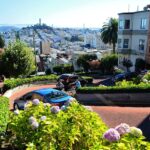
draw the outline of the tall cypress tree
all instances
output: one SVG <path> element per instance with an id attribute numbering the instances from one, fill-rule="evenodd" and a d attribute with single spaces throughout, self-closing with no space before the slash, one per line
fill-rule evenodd
<path id="1" fill-rule="evenodd" d="M 5 44 L 5 43 L 1 35 L 0 36 L 0 48 L 4 48 Z"/>

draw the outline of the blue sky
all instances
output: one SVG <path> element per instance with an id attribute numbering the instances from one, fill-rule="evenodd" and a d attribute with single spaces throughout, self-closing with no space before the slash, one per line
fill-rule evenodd
<path id="1" fill-rule="evenodd" d="M 55 27 L 83 27 L 84 24 L 86 28 L 87 27 L 101 27 L 105 21 L 106 22 L 110 17 L 118 17 L 117 13 L 123 12 L 127 12 L 129 7 L 130 12 L 131 11 L 136 11 L 138 6 L 141 11 L 145 5 L 150 4 L 150 0 L 2 0 L 0 7 L 0 24 L 34 24 L 38 22 L 39 18 L 41 18 L 43 23 L 45 23 L 49 25 L 53 25 Z"/>

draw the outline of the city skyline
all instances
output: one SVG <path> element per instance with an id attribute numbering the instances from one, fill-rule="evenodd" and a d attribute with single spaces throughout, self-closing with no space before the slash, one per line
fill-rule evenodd
<path id="1" fill-rule="evenodd" d="M 48 25 L 56 27 L 82 27 L 101 28 L 104 22 L 105 22 L 111 17 L 119 18 L 118 17 L 118 13 L 123 12 L 134 11 L 139 10 L 143 10 L 143 7 L 150 3 L 149 2 L 148 0 L 143 1 L 141 0 L 125 0 L 127 1 L 120 0 L 116 0 L 112 1 L 108 0 L 103 1 L 97 0 L 91 0 L 93 1 L 85 0 L 54 0 L 56 1 L 50 0 L 37 0 L 39 1 L 31 0 L 13 0 L 13 4 L 11 0 L 5 0 L 0 7 L 2 16 L 1 14 L 0 18 L 1 22 L 0 24 L 8 25 L 25 24 L 34 24 L 38 23 L 40 17 L 42 19 L 42 23 L 46 23 Z"/>

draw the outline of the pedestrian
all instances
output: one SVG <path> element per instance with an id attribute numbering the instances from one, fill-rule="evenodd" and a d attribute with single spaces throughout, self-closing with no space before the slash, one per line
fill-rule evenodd
<path id="1" fill-rule="evenodd" d="M 61 80 L 62 79 L 58 79 L 58 81 L 56 85 L 56 88 L 59 90 L 63 90 L 64 89 L 64 85 Z"/>
<path id="2" fill-rule="evenodd" d="M 81 84 L 79 80 L 77 79 L 76 78 L 75 85 L 76 90 L 77 89 L 81 87 Z"/>

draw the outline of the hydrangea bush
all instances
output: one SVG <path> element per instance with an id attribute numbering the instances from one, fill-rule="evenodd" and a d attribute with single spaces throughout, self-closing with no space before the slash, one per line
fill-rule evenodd
<path id="1" fill-rule="evenodd" d="M 12 113 L 11 120 L 9 124 L 9 129 L 12 133 L 12 142 L 17 148 L 22 149 L 27 148 L 28 150 L 32 149 L 47 150 L 70 150 L 93 149 L 98 144 L 102 144 L 103 134 L 108 128 L 106 126 L 99 117 L 99 116 L 90 109 L 82 106 L 72 99 L 66 103 L 62 107 L 46 105 L 36 99 L 32 103 L 28 103 L 24 111 L 19 111 Z"/>
<path id="2" fill-rule="evenodd" d="M 144 138 L 141 130 L 135 127 L 131 127 L 127 124 L 123 123 L 113 128 L 107 129 L 109 128 L 105 125 L 97 114 L 93 112 L 91 108 L 83 106 L 77 103 L 76 100 L 71 99 L 61 107 L 55 106 L 50 106 L 50 104 L 44 104 L 37 99 L 32 102 L 28 103 L 24 111 L 15 111 L 11 116 L 11 121 L 9 124 L 9 129 L 12 135 L 11 141 L 13 145 L 19 149 L 36 150 L 129 150 L 127 149 L 134 150 L 146 150 L 150 149 L 149 143 L 144 141 Z"/>

